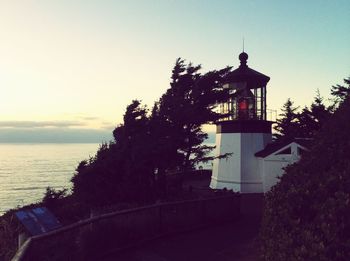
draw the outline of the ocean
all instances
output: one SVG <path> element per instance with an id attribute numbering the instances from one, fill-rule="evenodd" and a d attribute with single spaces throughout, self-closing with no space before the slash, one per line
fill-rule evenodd
<path id="1" fill-rule="evenodd" d="M 99 144 L 92 143 L 86 144 L 45 144 L 41 143 L 25 144 L 6 144 L 0 144 L 0 216 L 7 210 L 39 201 L 43 196 L 48 186 L 56 189 L 60 189 L 64 188 L 71 189 L 72 185 L 70 181 L 79 162 L 94 155 L 99 147 Z"/>

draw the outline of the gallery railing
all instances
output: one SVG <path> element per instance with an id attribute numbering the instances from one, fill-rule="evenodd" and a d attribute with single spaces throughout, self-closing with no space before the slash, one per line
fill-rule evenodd
<path id="1" fill-rule="evenodd" d="M 227 110 L 223 110 L 222 109 L 221 114 L 225 116 L 217 121 L 219 122 L 224 121 L 245 120 L 261 120 L 263 119 L 269 121 L 275 122 L 277 119 L 277 110 L 275 110 L 267 109 L 264 116 L 262 116 L 262 114 L 261 110 L 249 109 L 242 111 L 235 110 L 233 109 L 229 110 L 225 109 Z"/>
<path id="2" fill-rule="evenodd" d="M 231 221 L 238 217 L 239 213 L 239 196 L 235 194 L 231 194 L 227 196 L 170 203 L 158 204 L 106 214 L 87 219 L 45 234 L 29 238 L 25 243 L 18 251 L 12 261 L 29 260 L 99 260 L 100 258 L 120 249 L 133 245 L 138 242 L 155 238 L 176 232 L 184 231 L 203 226 L 213 224 L 218 224 L 227 221 Z"/>

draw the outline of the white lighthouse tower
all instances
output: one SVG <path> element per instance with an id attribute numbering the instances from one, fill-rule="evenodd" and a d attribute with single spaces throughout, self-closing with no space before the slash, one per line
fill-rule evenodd
<path id="1" fill-rule="evenodd" d="M 222 120 L 217 122 L 216 139 L 216 156 L 223 155 L 227 153 L 232 153 L 228 157 L 214 160 L 210 187 L 214 189 L 231 189 L 236 192 L 247 193 L 263 193 L 263 188 L 262 175 L 260 170 L 259 161 L 255 154 L 257 152 L 264 149 L 266 145 L 272 141 L 271 126 L 272 122 L 266 120 L 266 86 L 270 78 L 267 76 L 252 69 L 247 66 L 248 55 L 243 51 L 239 56 L 240 64 L 239 68 L 231 72 L 224 87 L 229 88 L 230 98 L 225 102 L 220 105 L 220 112 L 228 116 Z"/>

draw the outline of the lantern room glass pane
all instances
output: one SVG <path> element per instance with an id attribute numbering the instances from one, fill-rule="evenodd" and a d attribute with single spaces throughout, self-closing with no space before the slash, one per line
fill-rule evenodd
<path id="1" fill-rule="evenodd" d="M 238 83 L 232 83 L 227 85 L 227 88 L 230 88 L 230 97 L 227 102 L 223 103 L 220 107 L 220 112 L 228 116 L 221 120 L 266 120 L 266 86 L 252 89 L 247 89 L 247 83 L 243 82 Z"/>

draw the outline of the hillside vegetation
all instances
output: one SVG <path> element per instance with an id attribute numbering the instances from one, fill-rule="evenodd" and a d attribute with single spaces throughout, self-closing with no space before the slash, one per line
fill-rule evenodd
<path id="1" fill-rule="evenodd" d="M 309 152 L 305 154 L 299 162 L 287 168 L 279 183 L 266 195 L 266 204 L 261 232 L 262 240 L 263 260 L 350 260 L 350 101 L 349 94 L 350 80 L 345 80 L 349 87 L 338 86 L 331 91 L 340 91 L 340 105 L 324 125 L 315 137 L 313 146 Z"/>

